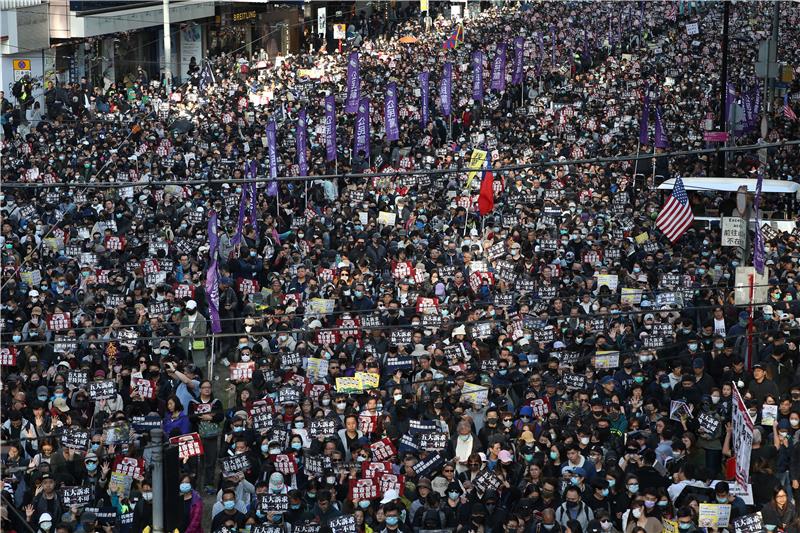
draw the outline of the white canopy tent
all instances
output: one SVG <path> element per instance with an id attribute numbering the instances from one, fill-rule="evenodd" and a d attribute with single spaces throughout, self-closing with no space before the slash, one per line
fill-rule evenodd
<path id="1" fill-rule="evenodd" d="M 742 186 L 747 186 L 747 191 L 755 194 L 757 179 L 753 178 L 731 178 L 709 177 L 685 177 L 682 178 L 685 189 L 691 191 L 703 191 L 736 192 Z M 768 179 L 764 179 L 762 185 L 762 192 L 767 193 L 781 193 L 786 194 L 797 193 L 800 188 L 800 184 L 791 181 Z M 661 190 L 672 190 L 675 182 L 675 178 L 670 178 L 657 187 Z"/>

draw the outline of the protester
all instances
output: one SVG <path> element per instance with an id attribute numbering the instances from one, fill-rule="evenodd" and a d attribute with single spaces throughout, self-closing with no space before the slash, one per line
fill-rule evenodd
<path id="1" fill-rule="evenodd" d="M 697 219 L 673 241 L 657 220 L 669 198 L 655 187 L 673 176 L 716 176 L 717 156 L 701 152 L 706 118 L 719 116 L 719 37 L 724 7 L 716 3 L 523 3 L 485 9 L 460 23 L 445 19 L 434 1 L 430 13 L 390 8 L 386 16 L 353 14 L 343 51 L 272 57 L 235 51 L 196 65 L 191 81 L 168 94 L 139 68 L 128 85 L 47 87 L 44 111 L 27 99 L 2 100 L 2 351 L 3 530 L 140 532 L 154 526 L 153 429 L 163 429 L 166 449 L 179 448 L 171 479 L 174 525 L 181 532 L 250 530 L 264 524 L 289 532 L 404 532 L 445 529 L 468 533 L 645 532 L 719 526 L 733 531 L 733 520 L 786 531 L 799 527 L 794 499 L 800 494 L 797 237 L 795 196 L 764 193 L 760 211 L 789 221 L 763 228 L 765 303 L 742 307 L 734 282 L 752 258 L 734 246 L 724 246 L 717 216 L 736 214 L 736 194 L 688 190 L 687 203 Z M 752 66 L 773 14 L 769 3 L 732 3 L 727 120 L 733 148 L 758 143 L 762 96 Z M 726 161 L 727 176 L 793 181 L 800 173 L 798 147 L 784 144 L 761 151 L 732 151 Z M 781 4 L 780 56 L 800 57 L 800 8 Z M 767 142 L 796 141 L 800 126 L 780 104 L 771 106 Z M 788 110 L 797 107 L 797 72 L 784 88 Z M 81 91 L 96 95 L 91 108 L 70 105 Z M 634 159 L 654 151 L 670 157 Z"/>

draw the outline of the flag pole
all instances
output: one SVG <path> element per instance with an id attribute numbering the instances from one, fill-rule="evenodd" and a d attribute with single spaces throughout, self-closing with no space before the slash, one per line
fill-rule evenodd
<path id="1" fill-rule="evenodd" d="M 215 337 L 212 328 L 211 337 L 211 356 L 209 361 L 208 376 L 208 380 L 213 381 L 214 368 L 215 362 Z"/>
<path id="2" fill-rule="evenodd" d="M 640 139 L 637 143 L 636 157 L 633 178 L 633 182 L 634 190 L 636 184 L 635 180 L 638 173 L 638 167 L 641 144 L 641 143 Z"/>

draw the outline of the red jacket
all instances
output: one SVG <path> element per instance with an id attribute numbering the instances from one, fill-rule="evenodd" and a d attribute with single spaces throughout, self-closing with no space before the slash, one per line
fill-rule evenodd
<path id="1" fill-rule="evenodd" d="M 203 503 L 201 496 L 196 490 L 192 490 L 192 496 L 190 508 L 190 514 L 187 529 L 182 533 L 203 533 L 202 525 Z"/>

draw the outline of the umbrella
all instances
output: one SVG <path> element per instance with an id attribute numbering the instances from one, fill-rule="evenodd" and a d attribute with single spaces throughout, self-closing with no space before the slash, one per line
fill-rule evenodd
<path id="1" fill-rule="evenodd" d="M 195 128 L 191 121 L 184 119 L 180 119 L 173 122 L 169 129 L 178 133 L 184 133 L 192 131 Z"/>
<path id="2" fill-rule="evenodd" d="M 417 43 L 418 41 L 416 37 L 412 36 L 405 36 L 399 39 L 400 42 L 406 44 L 410 44 Z"/>

